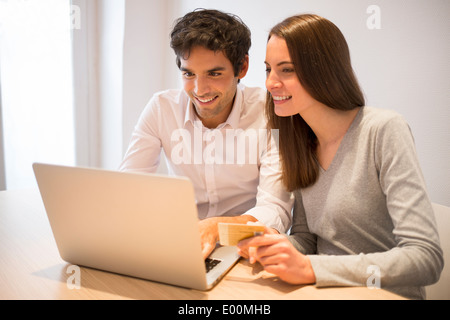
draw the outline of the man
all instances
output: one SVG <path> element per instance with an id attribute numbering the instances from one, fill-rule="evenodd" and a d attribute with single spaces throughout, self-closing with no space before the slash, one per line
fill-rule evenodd
<path id="1" fill-rule="evenodd" d="M 251 45 L 250 31 L 238 17 L 214 10 L 196 10 L 179 19 L 171 34 L 171 46 L 175 51 L 177 64 L 181 72 L 184 90 L 170 90 L 155 94 L 143 112 L 133 133 L 129 148 L 120 167 L 121 171 L 155 172 L 159 164 L 161 149 L 165 153 L 169 173 L 188 177 L 193 183 L 196 195 L 203 254 L 205 258 L 212 252 L 218 240 L 218 222 L 244 223 L 259 221 L 281 232 L 285 232 L 290 226 L 293 200 L 290 193 L 286 192 L 280 181 L 279 160 L 273 134 L 268 137 L 264 115 L 265 90 L 257 88 L 247 88 L 239 83 L 248 71 L 249 63 L 248 53 Z M 176 190 L 174 190 L 174 201 L 176 201 Z"/>

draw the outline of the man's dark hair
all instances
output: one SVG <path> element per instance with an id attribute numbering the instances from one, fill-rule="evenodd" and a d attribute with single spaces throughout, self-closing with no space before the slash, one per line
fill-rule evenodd
<path id="1" fill-rule="evenodd" d="M 188 59 L 191 49 L 196 46 L 201 46 L 205 48 L 216 52 L 219 51 L 223 52 L 233 65 L 235 76 L 237 76 L 241 70 L 245 57 L 248 53 L 251 46 L 251 33 L 248 27 L 242 21 L 239 17 L 216 10 L 197 9 L 177 20 L 171 34 L 171 46 L 174 50 L 177 57 L 176 60 L 179 69 L 181 65 L 180 58 Z"/>

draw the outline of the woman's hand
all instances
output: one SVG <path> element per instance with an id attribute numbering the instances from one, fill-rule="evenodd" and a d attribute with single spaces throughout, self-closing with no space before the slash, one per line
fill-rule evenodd
<path id="1" fill-rule="evenodd" d="M 250 238 L 242 241 L 238 244 L 239 254 L 245 258 L 249 259 L 250 263 L 254 263 L 258 260 L 267 272 L 274 274 L 284 281 L 293 284 L 310 284 L 316 282 L 315 275 L 311 264 L 309 258 L 301 253 L 291 244 L 286 236 L 278 234 L 275 230 L 266 229 L 267 233 L 263 235 Z"/>

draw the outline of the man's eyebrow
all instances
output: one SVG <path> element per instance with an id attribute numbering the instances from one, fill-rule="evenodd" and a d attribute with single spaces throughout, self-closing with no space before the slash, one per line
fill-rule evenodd
<path id="1" fill-rule="evenodd" d="M 207 71 L 210 72 L 223 71 L 227 69 L 224 67 L 216 67 Z"/>
<path id="2" fill-rule="evenodd" d="M 207 73 L 221 71 L 227 70 L 225 69 L 227 68 L 223 67 L 217 66 L 219 67 L 215 67 L 209 70 L 207 70 Z M 191 72 L 191 70 L 187 68 L 183 67 L 180 67 L 180 70 L 184 72 Z"/>

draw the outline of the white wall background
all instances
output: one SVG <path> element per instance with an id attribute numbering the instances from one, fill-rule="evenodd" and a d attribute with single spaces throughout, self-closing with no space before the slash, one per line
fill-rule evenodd
<path id="1" fill-rule="evenodd" d="M 213 8 L 233 13 L 241 17 L 251 30 L 253 44 L 250 54 L 250 70 L 243 82 L 249 86 L 264 86 L 265 71 L 264 64 L 266 37 L 271 27 L 290 15 L 308 12 L 319 14 L 331 20 L 342 30 L 349 44 L 354 68 L 365 93 L 368 105 L 396 110 L 405 116 L 411 126 L 416 142 L 417 150 L 432 201 L 450 206 L 450 25 L 450 0 L 281 0 L 275 1 L 258 0 L 125 0 L 125 5 L 116 6 L 124 16 L 124 37 L 117 36 L 116 41 L 124 41 L 119 46 L 123 51 L 118 56 L 122 55 L 122 64 L 114 65 L 122 70 L 122 93 L 105 91 L 122 98 L 121 109 L 102 103 L 103 120 L 109 110 L 117 115 L 114 121 L 121 121 L 119 125 L 110 126 L 103 134 L 103 144 L 107 143 L 112 147 L 102 153 L 103 166 L 113 168 L 118 166 L 128 144 L 132 130 L 146 103 L 155 92 L 168 88 L 180 87 L 179 73 L 175 64 L 175 57 L 169 45 L 169 34 L 175 19 L 196 8 Z M 366 23 L 371 14 L 366 13 L 370 4 L 380 7 L 381 29 L 369 30 Z M 113 53 L 104 51 L 99 59 L 108 59 Z M 124 0 L 108 0 L 108 5 L 115 3 L 122 4 Z M 107 130 L 121 130 L 121 135 L 111 132 Z"/>
<path id="2" fill-rule="evenodd" d="M 0 62 L 1 66 L 0 79 L 1 84 L 0 131 L 0 190 L 32 187 L 35 183 L 31 164 L 35 162 L 50 162 L 72 165 L 75 163 L 73 110 L 72 99 L 72 91 L 71 26 L 69 16 L 70 0 L 45 0 L 13 1 L 1 0 L 0 5 Z"/>

